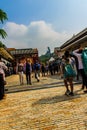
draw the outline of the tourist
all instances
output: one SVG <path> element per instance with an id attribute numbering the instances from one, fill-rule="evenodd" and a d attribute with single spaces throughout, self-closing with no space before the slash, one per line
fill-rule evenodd
<path id="1" fill-rule="evenodd" d="M 6 65 L 4 65 L 6 64 L 2 62 L 1 57 L 0 55 L 0 100 L 4 98 L 5 96 L 5 92 L 4 85 L 6 84 L 5 77 L 5 71 L 9 70 L 8 69 Z"/>
<path id="2" fill-rule="evenodd" d="M 82 54 L 83 48 L 81 47 L 78 49 L 73 51 L 73 53 L 78 59 L 78 67 L 82 80 L 82 88 L 83 90 L 86 86 L 86 90 L 83 92 L 87 93 L 87 76 L 84 71 L 84 68 L 82 60 Z"/>
<path id="3" fill-rule="evenodd" d="M 18 64 L 18 69 L 19 79 L 20 85 L 23 85 L 24 83 L 24 66 L 22 62 L 21 64 L 20 60 Z"/>
<path id="4" fill-rule="evenodd" d="M 45 65 L 43 64 L 41 65 L 41 69 L 42 77 L 46 76 L 45 75 Z"/>
<path id="5" fill-rule="evenodd" d="M 27 84 L 32 85 L 31 80 L 31 75 L 32 69 L 31 64 L 29 59 L 26 59 L 26 62 L 24 66 L 24 72 L 25 70 Z"/>
<path id="6" fill-rule="evenodd" d="M 63 74 L 64 82 L 66 89 L 65 95 L 69 95 L 74 96 L 73 90 L 74 91 L 73 83 L 73 79 L 76 75 L 76 73 L 74 69 L 73 68 L 72 64 L 71 63 L 72 59 L 71 59 L 68 51 L 67 50 L 64 54 L 63 58 L 63 62 L 62 66 L 63 64 L 62 69 Z M 69 90 L 69 86 L 70 84 L 70 88 Z M 68 83 L 69 83 L 69 84 L 68 85 Z"/>
<path id="7" fill-rule="evenodd" d="M 45 66 L 45 70 L 47 77 L 49 72 L 49 67 L 48 62 Z"/>
<path id="8" fill-rule="evenodd" d="M 38 83 L 40 80 L 40 71 L 41 67 L 40 63 L 36 60 L 36 62 L 35 62 L 33 67 L 35 75 L 35 77 L 37 80 Z"/>

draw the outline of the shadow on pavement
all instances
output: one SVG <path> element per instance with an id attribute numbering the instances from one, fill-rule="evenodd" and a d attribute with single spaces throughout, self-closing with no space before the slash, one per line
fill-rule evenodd
<path id="1" fill-rule="evenodd" d="M 55 88 L 62 87 L 65 85 L 61 82 L 59 83 L 58 82 L 54 83 L 40 85 L 33 86 L 32 84 L 32 86 L 28 85 L 24 85 L 22 86 L 18 85 L 20 86 L 16 85 L 8 87 L 4 87 L 9 90 L 6 91 L 6 93 L 14 93 L 19 92 L 28 91 L 39 90 L 44 89 Z M 80 91 L 82 90 L 77 90 L 77 92 Z M 75 83 L 73 84 L 77 84 L 79 83 Z M 77 93 L 76 95 L 78 95 Z M 51 85 L 52 85 L 52 86 L 51 87 Z"/>
<path id="2" fill-rule="evenodd" d="M 58 96 L 57 94 L 57 96 L 45 98 L 43 98 L 39 100 L 33 104 L 32 105 L 32 106 L 40 104 L 51 104 L 59 102 L 66 101 L 78 98 L 80 98 L 80 95 L 68 96 L 64 95 L 60 95 Z"/>

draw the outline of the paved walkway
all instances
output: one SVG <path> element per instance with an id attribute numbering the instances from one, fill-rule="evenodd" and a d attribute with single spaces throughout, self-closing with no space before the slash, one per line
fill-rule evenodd
<path id="1" fill-rule="evenodd" d="M 8 87 L 7 96 L 5 100 L 0 101 L 0 130 L 87 130 L 87 95 L 82 92 L 84 91 L 80 90 L 81 86 L 80 84 L 75 84 L 74 86 L 75 92 L 75 96 L 71 97 L 70 95 L 69 97 L 64 95 L 65 91 L 62 80 L 56 76 L 41 78 L 41 80 L 39 83 L 34 80 L 36 79 L 32 78 L 32 86 L 27 86 L 26 84 L 22 86 L 20 86 L 18 80 L 18 76 L 16 75 L 8 77 L 6 79 L 8 83 L 6 87 L 7 89 Z M 22 91 L 22 87 L 24 90 L 24 87 L 29 89 L 26 90 L 28 91 Z M 20 89 L 20 93 L 19 91 Z"/>

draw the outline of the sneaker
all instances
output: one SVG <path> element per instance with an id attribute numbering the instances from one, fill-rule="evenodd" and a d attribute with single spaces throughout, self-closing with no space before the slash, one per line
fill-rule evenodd
<path id="1" fill-rule="evenodd" d="M 2 100 L 6 98 L 6 94 L 2 94 L 4 95 L 0 95 L 0 100 Z"/>
<path id="2" fill-rule="evenodd" d="M 84 90 L 84 85 L 82 85 L 81 90 Z"/>
<path id="3" fill-rule="evenodd" d="M 74 96 L 74 93 L 72 92 L 69 93 L 70 96 Z"/>
<path id="4" fill-rule="evenodd" d="M 37 83 L 38 82 L 41 80 L 37 79 Z"/>
<path id="5" fill-rule="evenodd" d="M 6 99 L 7 95 L 5 93 L 2 99 Z"/>
<path id="6" fill-rule="evenodd" d="M 65 93 L 65 95 L 69 95 L 70 91 L 71 90 L 67 90 Z"/>
<path id="7" fill-rule="evenodd" d="M 7 87 L 6 89 L 5 87 L 5 91 L 8 91 Z"/>

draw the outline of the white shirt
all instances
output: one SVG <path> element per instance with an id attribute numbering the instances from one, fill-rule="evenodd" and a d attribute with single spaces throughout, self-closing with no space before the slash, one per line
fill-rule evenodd
<path id="1" fill-rule="evenodd" d="M 5 79 L 5 74 L 4 70 L 7 70 L 7 66 L 1 61 L 0 62 L 0 74 L 3 74 L 4 81 Z"/>
<path id="2" fill-rule="evenodd" d="M 83 69 L 83 68 L 82 57 L 81 59 L 82 54 L 80 53 L 76 53 L 80 50 L 78 49 L 74 51 L 73 50 L 73 54 L 78 58 L 78 69 Z"/>

